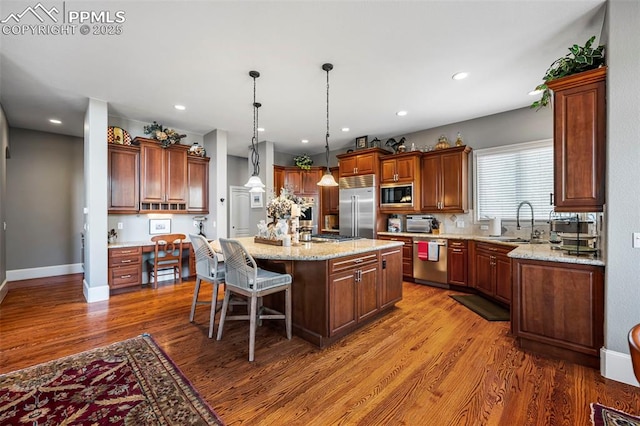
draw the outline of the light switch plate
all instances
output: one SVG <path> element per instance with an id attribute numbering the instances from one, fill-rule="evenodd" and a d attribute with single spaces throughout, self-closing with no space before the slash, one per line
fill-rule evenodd
<path id="1" fill-rule="evenodd" d="M 640 248 L 640 232 L 634 232 L 633 235 L 633 240 L 632 247 L 635 248 Z"/>
<path id="2" fill-rule="evenodd" d="M 123 224 L 122 222 L 118 222 L 117 224 L 117 228 L 120 230 L 124 229 L 123 228 Z"/>
<path id="3" fill-rule="evenodd" d="M 482 230 L 488 230 L 489 228 L 489 226 L 487 225 L 481 225 L 480 228 Z"/>

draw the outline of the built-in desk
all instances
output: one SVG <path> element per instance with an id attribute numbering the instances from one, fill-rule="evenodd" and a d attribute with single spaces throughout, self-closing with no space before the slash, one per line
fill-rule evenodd
<path id="1" fill-rule="evenodd" d="M 153 253 L 155 249 L 155 244 L 150 241 L 136 241 L 132 242 L 119 242 L 108 245 L 108 283 L 111 290 L 132 287 L 138 287 L 146 283 L 143 267 L 146 259 L 150 258 L 149 253 Z M 195 274 L 195 255 L 190 242 L 184 240 L 183 245 L 183 252 L 188 254 L 188 263 L 183 266 L 183 277 L 188 277 Z M 188 269 L 184 267 L 188 265 Z M 186 276 L 184 271 L 187 271 Z"/>

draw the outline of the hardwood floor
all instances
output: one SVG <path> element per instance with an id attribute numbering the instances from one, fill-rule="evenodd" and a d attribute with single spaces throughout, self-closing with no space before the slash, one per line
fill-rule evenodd
<path id="1" fill-rule="evenodd" d="M 640 389 L 603 378 L 597 370 L 527 354 L 516 348 L 507 322 L 487 322 L 449 297 L 452 291 L 404 283 L 404 298 L 391 313 L 322 351 L 296 337 L 288 341 L 281 330 L 265 326 L 259 328 L 256 338 L 256 362 L 248 363 L 248 323 L 239 321 L 227 323 L 222 341 L 207 339 L 208 307 L 199 305 L 193 325 L 188 319 L 194 281 L 165 285 L 156 290 L 146 289 L 112 296 L 109 301 L 87 304 L 83 299 L 81 279 L 77 277 L 27 286 L 13 286 L 0 307 L 0 374 L 146 333 L 151 334 L 221 417 L 230 425 L 380 425 L 416 425 L 439 424 L 472 425 L 589 425 L 589 402 L 597 402 L 634 414 L 640 414 Z M 202 298 L 210 297 L 210 286 L 203 285 Z"/>

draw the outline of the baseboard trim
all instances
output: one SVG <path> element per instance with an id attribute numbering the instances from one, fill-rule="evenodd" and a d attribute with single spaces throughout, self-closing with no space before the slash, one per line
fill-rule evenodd
<path id="1" fill-rule="evenodd" d="M 7 271 L 7 281 L 19 281 L 23 280 L 47 277 L 74 274 L 83 272 L 83 267 L 81 263 L 75 263 L 77 264 L 58 265 L 43 267 L 14 270 Z"/>
<path id="2" fill-rule="evenodd" d="M 6 278 L 0 285 L 0 302 L 1 304 L 8 291 L 8 282 Z"/>
<path id="3" fill-rule="evenodd" d="M 106 284 L 102 286 L 91 287 L 87 281 L 83 279 L 83 294 L 87 302 L 90 303 L 102 301 L 105 301 L 109 299 L 109 286 Z"/>
<path id="4" fill-rule="evenodd" d="M 640 387 L 640 383 L 636 379 L 634 374 L 630 355 L 610 350 L 603 347 L 600 351 L 600 370 L 602 375 L 606 378 L 614 380 L 634 386 Z"/>

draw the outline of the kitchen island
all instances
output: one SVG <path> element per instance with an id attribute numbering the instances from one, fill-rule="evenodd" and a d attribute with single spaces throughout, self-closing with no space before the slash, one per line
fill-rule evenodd
<path id="1" fill-rule="evenodd" d="M 363 239 L 340 242 L 305 242 L 295 246 L 287 247 L 255 243 L 253 237 L 238 238 L 260 267 L 270 271 L 292 274 L 292 321 L 294 334 L 320 347 L 325 347 L 392 309 L 397 301 L 402 300 L 402 242 Z M 285 297 L 281 294 L 274 294 L 264 300 L 265 305 L 282 311 Z"/>

